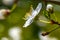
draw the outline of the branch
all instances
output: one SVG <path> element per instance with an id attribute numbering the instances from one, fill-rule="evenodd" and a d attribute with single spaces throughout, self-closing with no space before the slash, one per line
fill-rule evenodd
<path id="1" fill-rule="evenodd" d="M 46 0 L 46 2 L 54 3 L 55 4 L 60 5 L 60 1 L 54 0 Z"/>

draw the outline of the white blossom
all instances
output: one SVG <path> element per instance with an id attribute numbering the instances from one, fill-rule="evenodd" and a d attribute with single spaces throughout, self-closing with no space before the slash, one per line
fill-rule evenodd
<path id="1" fill-rule="evenodd" d="M 8 6 L 13 4 L 15 0 L 2 0 L 3 4 L 8 5 Z"/>
<path id="2" fill-rule="evenodd" d="M 21 38 L 21 32 L 22 30 L 18 27 L 14 27 L 10 29 L 9 29 L 8 33 L 10 37 L 14 40 L 20 40 Z"/>

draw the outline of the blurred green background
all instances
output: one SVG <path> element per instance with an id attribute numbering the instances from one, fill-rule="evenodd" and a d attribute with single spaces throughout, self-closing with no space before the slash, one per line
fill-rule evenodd
<path id="1" fill-rule="evenodd" d="M 27 12 L 30 10 L 30 6 L 33 5 L 34 9 L 35 9 L 37 5 L 40 1 L 41 0 L 20 0 L 18 4 L 17 5 L 16 10 L 15 8 L 14 12 L 11 13 L 6 19 L 7 20 L 0 20 L 0 38 L 5 37 L 9 37 L 8 32 L 8 30 L 14 26 L 20 26 L 18 27 L 22 28 L 22 36 L 21 34 L 22 40 L 40 40 L 38 34 L 39 32 L 43 30 L 46 31 L 50 31 L 50 30 L 55 28 L 59 26 L 58 25 L 54 25 L 48 24 L 44 27 L 39 26 L 35 23 L 37 22 L 33 22 L 29 27 L 25 28 L 22 27 L 25 22 L 26 21 L 22 19 L 26 13 Z M 53 4 L 54 8 L 54 13 L 55 13 L 58 20 L 59 23 L 60 21 L 60 11 L 59 7 L 60 9 L 60 5 Z M 60 40 L 60 28 L 58 29 L 48 35 L 51 37 L 55 37 L 59 40 Z M 3 7 L 9 8 L 11 8 L 4 5 L 1 3 L 0 2 L 0 7 L 5 8 Z M 0 1 L 1 2 L 3 0 Z"/>

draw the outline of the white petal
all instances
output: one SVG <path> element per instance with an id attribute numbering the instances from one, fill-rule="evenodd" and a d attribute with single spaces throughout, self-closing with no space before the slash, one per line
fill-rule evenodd
<path id="1" fill-rule="evenodd" d="M 37 10 L 35 10 L 30 14 L 32 14 L 29 18 L 25 23 L 23 26 L 23 27 L 27 27 L 28 26 L 32 23 L 34 19 L 39 13 L 41 11 L 42 5 L 43 4 L 39 3 L 36 9 Z"/>

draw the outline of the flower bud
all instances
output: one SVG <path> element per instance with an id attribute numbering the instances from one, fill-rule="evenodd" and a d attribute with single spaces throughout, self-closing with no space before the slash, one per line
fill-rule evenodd
<path id="1" fill-rule="evenodd" d="M 10 15 L 10 10 L 8 9 L 0 9 L 0 20 L 2 19 L 6 19 L 5 18 L 9 13 Z"/>
<path id="2" fill-rule="evenodd" d="M 49 4 L 48 4 L 46 8 L 47 12 L 52 13 L 53 13 L 54 9 L 53 11 L 53 5 Z"/>

